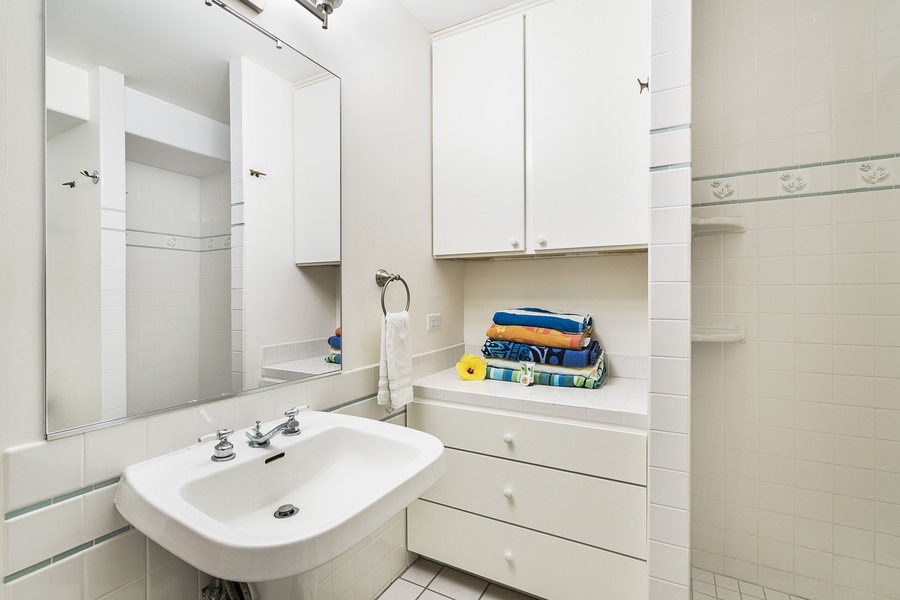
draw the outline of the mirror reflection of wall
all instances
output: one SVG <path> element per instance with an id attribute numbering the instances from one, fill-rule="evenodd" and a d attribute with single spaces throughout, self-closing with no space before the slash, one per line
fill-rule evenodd
<path id="1" fill-rule="evenodd" d="M 287 46 L 277 49 L 268 36 L 215 6 L 176 0 L 128 2 L 47 0 L 47 434 L 339 370 L 340 276 L 340 86 L 338 78 Z M 316 96 L 317 110 L 307 110 L 301 99 L 312 90 L 326 90 Z M 250 168 L 266 174 L 253 178 Z"/>

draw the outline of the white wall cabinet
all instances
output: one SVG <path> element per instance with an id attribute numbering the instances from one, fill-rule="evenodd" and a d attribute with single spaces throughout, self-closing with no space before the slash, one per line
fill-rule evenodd
<path id="1" fill-rule="evenodd" d="M 407 409 L 408 426 L 433 434 L 445 444 L 446 471 L 442 478 L 408 509 L 408 546 L 411 551 L 542 598 L 577 600 L 647 599 L 646 501 L 646 433 L 589 423 L 568 422 L 417 398 Z M 565 438 L 565 445 L 553 442 Z"/>
<path id="2" fill-rule="evenodd" d="M 551 254 L 646 247 L 647 240 L 649 161 L 649 94 L 640 92 L 638 81 L 649 74 L 649 9 L 645 2 L 611 4 L 589 0 L 555 0 L 526 11 L 436 40 L 433 45 L 434 160 L 434 255 L 438 257 Z"/>

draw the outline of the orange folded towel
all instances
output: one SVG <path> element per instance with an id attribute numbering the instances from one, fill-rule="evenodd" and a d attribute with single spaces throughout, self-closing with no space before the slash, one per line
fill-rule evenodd
<path id="1" fill-rule="evenodd" d="M 486 332 L 487 337 L 496 340 L 503 340 L 549 347 L 579 350 L 590 341 L 591 328 L 587 328 L 583 333 L 567 333 L 552 329 L 524 326 L 506 326 L 493 324 Z"/>

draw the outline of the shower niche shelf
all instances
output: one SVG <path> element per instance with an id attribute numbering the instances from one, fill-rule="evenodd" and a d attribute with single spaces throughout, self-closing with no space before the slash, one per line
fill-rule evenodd
<path id="1" fill-rule="evenodd" d="M 746 340 L 746 332 L 744 328 L 740 326 L 721 326 L 693 326 L 691 329 L 691 342 L 704 342 L 733 343 L 737 342 L 744 343 Z"/>
<path id="2" fill-rule="evenodd" d="M 723 217 L 698 218 L 692 218 L 692 232 L 693 236 L 700 236 L 730 233 L 742 233 L 746 231 L 746 217 Z"/>

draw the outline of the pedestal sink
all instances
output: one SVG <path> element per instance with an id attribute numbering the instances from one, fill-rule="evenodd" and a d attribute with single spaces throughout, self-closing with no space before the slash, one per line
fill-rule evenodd
<path id="1" fill-rule="evenodd" d="M 225 462 L 211 461 L 214 443 L 201 444 L 128 467 L 120 480 L 115 505 L 124 518 L 153 541 L 205 573 L 230 581 L 252 582 L 253 600 L 314 600 L 315 584 L 313 570 L 347 551 L 425 492 L 443 473 L 443 447 L 439 440 L 422 432 L 368 419 L 306 410 L 299 415 L 301 434 L 292 437 L 277 435 L 266 448 L 250 448 L 242 430 L 232 436 L 236 458 Z M 278 421 L 262 425 L 263 430 L 271 429 Z"/>

